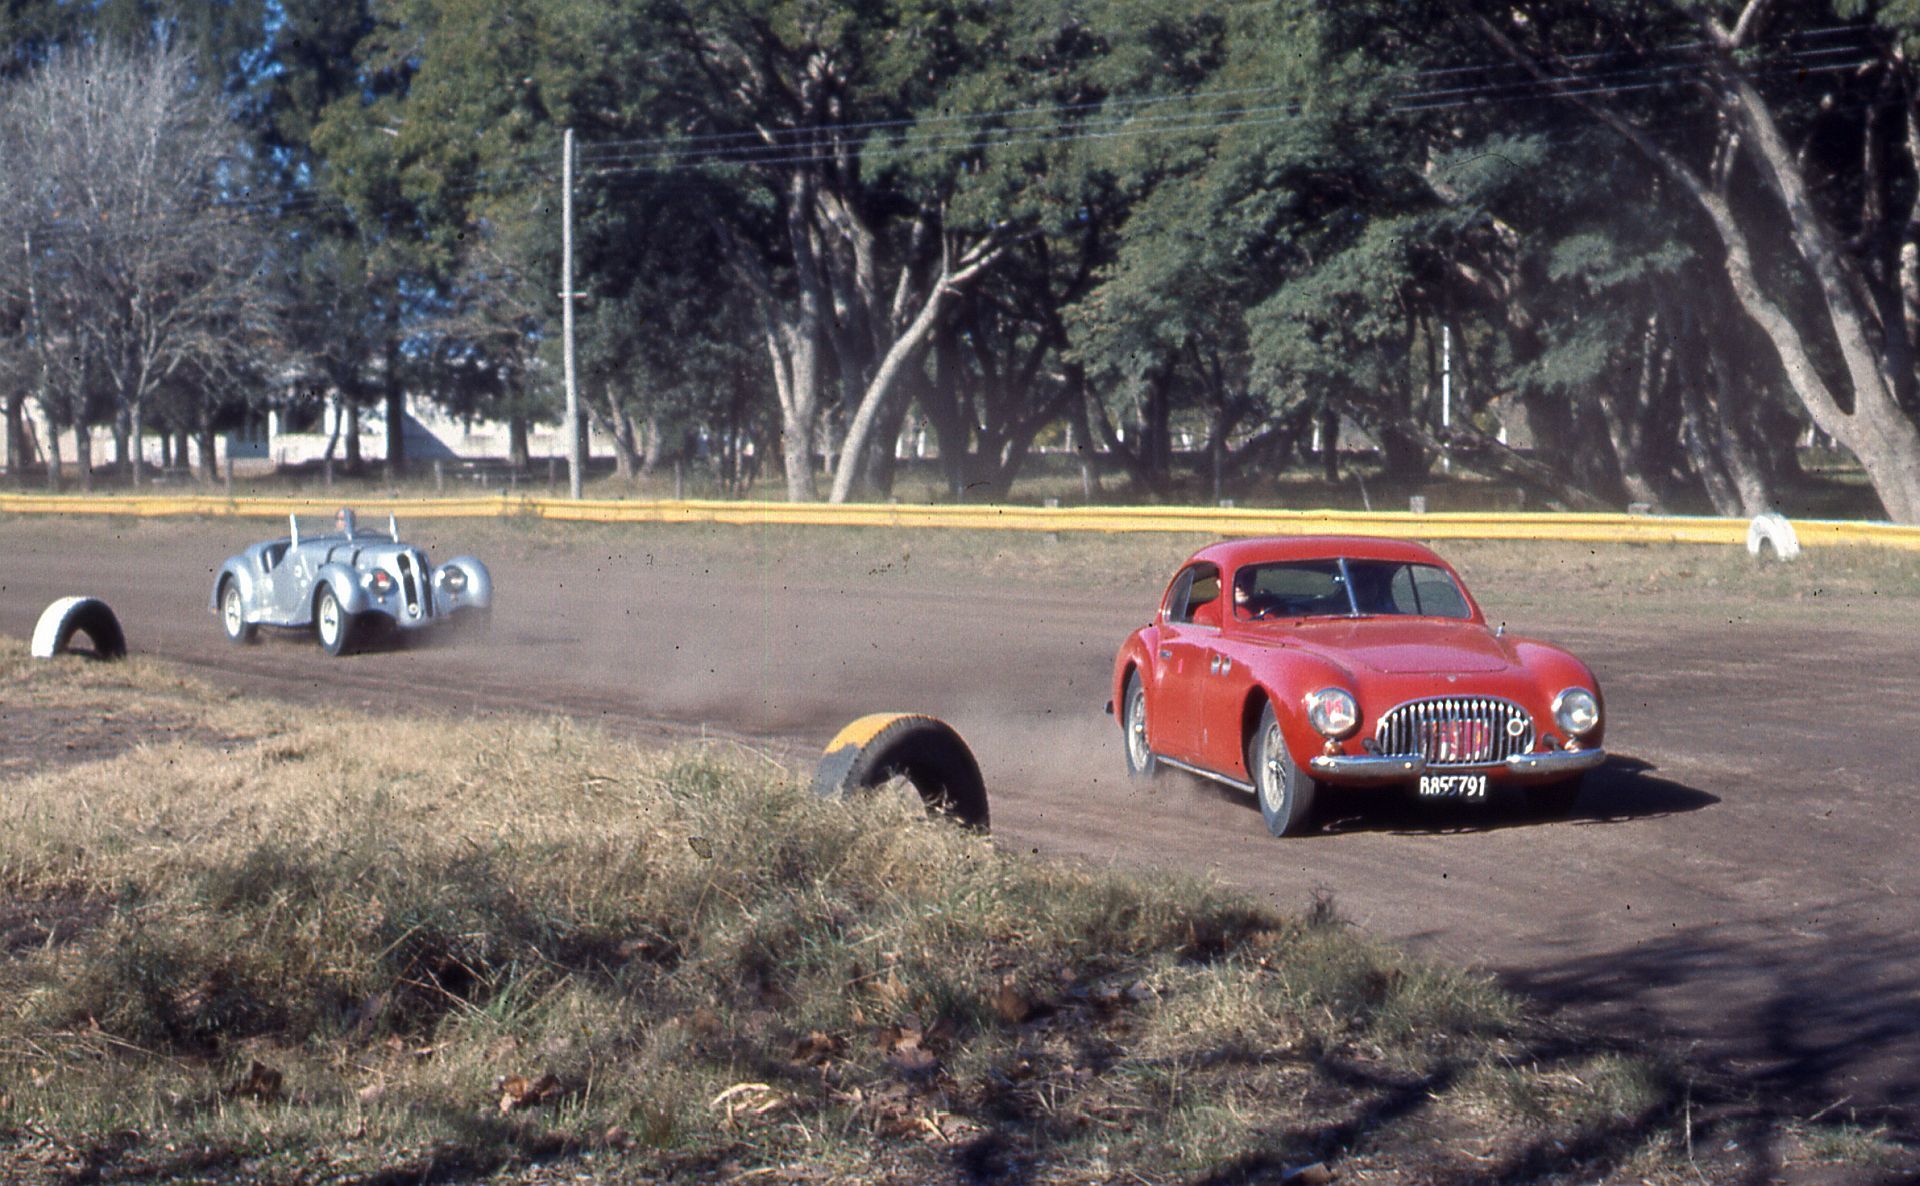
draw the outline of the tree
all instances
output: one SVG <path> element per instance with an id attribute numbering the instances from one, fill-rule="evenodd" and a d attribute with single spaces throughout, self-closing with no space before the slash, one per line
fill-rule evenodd
<path id="1" fill-rule="evenodd" d="M 185 373 L 215 374 L 248 364 L 274 346 L 273 300 L 265 282 L 266 244 L 255 221 L 232 208 L 247 191 L 245 163 L 218 99 L 198 85 L 191 56 L 176 47 L 134 53 L 107 43 L 62 51 L 10 88 L 0 128 L 6 158 L 21 159 L 30 145 L 37 168 L 13 182 L 17 199 L 0 212 L 6 242 L 21 245 L 7 305 L 26 312 L 25 345 L 37 353 L 52 421 L 78 430 L 82 482 L 92 481 L 87 429 L 104 418 L 112 421 L 135 482 L 142 476 L 139 449 L 152 399 Z"/>
<path id="2" fill-rule="evenodd" d="M 1787 383 L 1813 422 L 1858 457 L 1889 517 L 1920 523 L 1920 397 L 1916 396 L 1915 350 L 1920 319 L 1920 213 L 1912 180 L 1920 155 L 1920 98 L 1909 57 L 1920 28 L 1904 5 L 1872 11 L 1852 2 L 1617 4 L 1594 0 L 1579 6 L 1515 4 L 1496 18 L 1457 4 L 1458 16 L 1534 79 L 1542 95 L 1562 97 L 1604 125 L 1660 170 L 1713 236 L 1720 268 L 1740 310 L 1766 336 Z M 1800 33 L 1817 29 L 1848 54 L 1823 56 Z M 1631 69 L 1654 84 L 1632 90 L 1609 83 Z"/>
<path id="3" fill-rule="evenodd" d="M 995 46 L 994 10 L 875 1 L 819 10 L 785 0 L 723 0 L 671 8 L 663 25 L 669 51 L 658 63 L 665 131 L 685 139 L 675 162 L 695 166 L 732 190 L 736 199 L 718 207 L 736 216 L 719 224 L 730 267 L 756 299 L 780 405 L 788 496 L 807 500 L 817 495 L 812 467 L 829 379 L 838 379 L 846 430 L 832 468 L 831 499 L 844 502 L 870 462 L 868 445 L 954 298 L 1001 257 L 1007 227 L 962 225 L 951 219 L 954 173 L 914 174 L 888 163 L 938 149 L 945 127 L 929 129 L 915 117 L 937 111 L 942 93 Z"/>

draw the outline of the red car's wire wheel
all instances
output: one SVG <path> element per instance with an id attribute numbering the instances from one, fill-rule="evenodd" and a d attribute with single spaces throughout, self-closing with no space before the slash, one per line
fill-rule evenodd
<path id="1" fill-rule="evenodd" d="M 1129 774 L 1136 777 L 1147 777 L 1157 772 L 1158 763 L 1150 748 L 1147 730 L 1147 708 L 1144 687 L 1136 675 L 1129 679 L 1123 705 L 1122 721 Z"/>
<path id="2" fill-rule="evenodd" d="M 1252 742 L 1249 765 L 1262 814 L 1270 833 L 1276 836 L 1295 835 L 1305 830 L 1312 814 L 1318 784 L 1292 760 L 1273 708 L 1270 703 L 1264 710 Z"/>

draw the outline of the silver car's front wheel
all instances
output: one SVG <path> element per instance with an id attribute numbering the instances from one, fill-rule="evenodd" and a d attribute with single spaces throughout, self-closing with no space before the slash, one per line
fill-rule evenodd
<path id="1" fill-rule="evenodd" d="M 323 586 L 316 600 L 314 618 L 316 634 L 320 643 L 329 655 L 339 656 L 349 650 L 356 623 L 356 616 L 344 610 L 330 586 Z"/>
<path id="2" fill-rule="evenodd" d="M 231 642 L 244 644 L 253 640 L 257 628 L 246 622 L 244 601 L 237 582 L 229 580 L 223 587 L 220 603 L 220 617 L 224 633 Z"/>

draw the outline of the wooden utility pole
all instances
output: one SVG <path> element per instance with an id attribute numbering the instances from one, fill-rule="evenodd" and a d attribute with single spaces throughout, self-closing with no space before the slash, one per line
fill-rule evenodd
<path id="1" fill-rule="evenodd" d="M 574 309 L 575 297 L 573 271 L 573 131 L 570 127 L 563 133 L 563 255 L 562 266 L 563 342 L 565 398 L 565 431 L 568 447 L 569 497 L 579 501 L 583 495 L 583 457 L 580 414 L 576 381 Z"/>

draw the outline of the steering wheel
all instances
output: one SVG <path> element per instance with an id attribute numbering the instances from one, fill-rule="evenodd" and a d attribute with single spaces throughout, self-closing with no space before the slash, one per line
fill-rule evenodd
<path id="1" fill-rule="evenodd" d="M 1249 597 L 1244 607 L 1250 620 L 1266 620 L 1281 616 L 1281 611 L 1284 607 L 1282 603 L 1270 595 L 1264 594 L 1256 594 Z"/>

